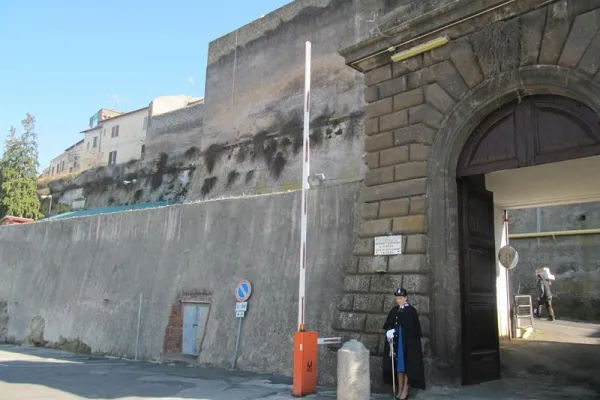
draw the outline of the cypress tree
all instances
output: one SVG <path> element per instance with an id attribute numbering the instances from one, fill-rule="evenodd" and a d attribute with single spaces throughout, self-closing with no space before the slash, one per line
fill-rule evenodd
<path id="1" fill-rule="evenodd" d="M 0 163 L 0 216 L 3 217 L 7 215 L 20 217 L 37 219 L 41 217 L 40 202 L 37 191 L 38 145 L 37 136 L 35 132 L 35 118 L 28 113 L 22 122 L 23 132 L 20 136 L 16 134 L 16 129 L 11 126 L 10 131 L 5 143 L 4 153 Z"/>

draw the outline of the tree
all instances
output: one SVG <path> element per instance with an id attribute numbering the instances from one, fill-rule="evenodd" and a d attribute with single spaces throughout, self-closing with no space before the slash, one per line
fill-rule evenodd
<path id="1" fill-rule="evenodd" d="M 41 217 L 40 208 L 40 202 L 37 191 L 38 145 L 35 129 L 35 118 L 28 113 L 22 122 L 23 128 L 23 135 L 17 136 L 15 127 L 11 126 L 10 131 L 5 143 L 4 153 L 0 163 L 0 216 L 9 215 L 13 216 L 37 219 Z"/>

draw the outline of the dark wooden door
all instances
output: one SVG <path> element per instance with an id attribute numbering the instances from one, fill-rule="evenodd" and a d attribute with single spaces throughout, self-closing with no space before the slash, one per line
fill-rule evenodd
<path id="1" fill-rule="evenodd" d="M 459 209 L 461 241 L 460 272 L 462 302 L 462 377 L 464 385 L 475 384 L 500 378 L 499 331 L 498 326 L 496 292 L 496 261 L 493 194 L 485 189 L 485 180 L 483 175 L 459 178 Z"/>
<path id="2" fill-rule="evenodd" d="M 538 165 L 600 155 L 600 118 L 589 108 L 575 101 L 557 96 L 544 95 L 526 97 L 502 107 L 485 119 L 473 133 L 463 148 L 457 171 L 458 176 L 477 175 L 497 171 Z"/>

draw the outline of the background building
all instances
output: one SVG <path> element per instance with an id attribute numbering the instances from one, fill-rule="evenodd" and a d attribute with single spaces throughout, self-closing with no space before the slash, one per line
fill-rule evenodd
<path id="1" fill-rule="evenodd" d="M 85 144 L 84 145 L 84 140 L 80 140 L 80 141 L 66 149 L 63 153 L 51 161 L 50 166 L 46 171 L 50 176 L 58 176 L 78 172 L 82 167 L 82 155 Z"/>
<path id="2" fill-rule="evenodd" d="M 148 106 L 140 109 L 126 113 L 122 113 L 102 121 L 96 126 L 83 132 L 86 136 L 86 147 L 93 153 L 95 160 L 95 165 L 89 166 L 109 165 L 113 165 L 139 159 L 143 156 L 149 108 Z"/>

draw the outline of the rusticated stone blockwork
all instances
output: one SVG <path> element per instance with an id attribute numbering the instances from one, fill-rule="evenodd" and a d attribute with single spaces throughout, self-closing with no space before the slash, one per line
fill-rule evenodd
<path id="1" fill-rule="evenodd" d="M 477 97 L 497 98 L 497 107 L 505 103 L 507 90 L 514 92 L 513 99 L 539 89 L 531 76 L 538 74 L 540 80 L 561 75 L 558 69 L 548 72 L 539 65 L 551 65 L 573 70 L 592 81 L 600 80 L 600 2 L 588 0 L 546 2 L 541 0 L 521 0 L 499 7 L 500 2 L 457 2 L 450 8 L 433 10 L 427 18 L 418 18 L 403 27 L 388 21 L 385 35 L 342 51 L 349 65 L 363 72 L 365 81 L 365 162 L 368 167 L 362 189 L 362 218 L 355 242 L 356 267 L 347 273 L 337 329 L 359 335 L 374 335 L 380 339 L 371 343 L 370 351 L 383 352 L 382 327 L 386 314 L 393 305 L 393 290 L 403 284 L 421 315 L 427 354 L 447 362 L 460 362 L 460 289 L 458 276 L 457 241 L 456 214 L 453 193 L 437 185 L 448 185 L 437 178 L 437 171 L 446 168 L 443 159 L 457 159 L 456 149 L 449 147 L 434 151 L 436 141 L 453 141 L 439 136 L 457 134 L 446 126 L 458 111 L 463 112 L 465 118 L 490 106 Z M 449 44 L 397 63 L 391 61 L 390 46 L 396 46 L 398 52 L 443 35 L 449 36 Z M 373 255 L 375 236 L 403 234 L 404 255 L 391 257 L 377 257 Z M 440 218 L 430 207 L 443 207 L 449 217 Z M 447 193 L 445 198 L 433 197 L 432 193 Z M 455 172 L 450 170 L 448 183 L 453 181 Z M 447 243 L 447 229 L 454 239 Z M 463 22 L 455 23 L 458 19 L 473 15 Z"/>

